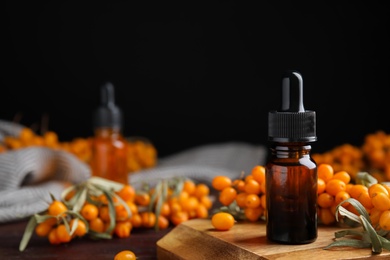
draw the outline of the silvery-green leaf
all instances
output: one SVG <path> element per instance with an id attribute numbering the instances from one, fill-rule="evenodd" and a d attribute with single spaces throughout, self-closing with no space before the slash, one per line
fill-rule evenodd
<path id="1" fill-rule="evenodd" d="M 29 241 L 34 231 L 35 227 L 37 224 L 37 222 L 35 216 L 31 216 L 28 222 L 25 230 L 21 241 L 19 247 L 19 251 L 24 251 L 25 247 L 26 248 Z"/>
<path id="2" fill-rule="evenodd" d="M 377 233 L 376 232 L 373 228 L 370 223 L 365 217 L 361 216 L 359 217 L 361 218 L 365 230 L 368 232 L 371 241 L 372 247 L 372 252 L 375 253 L 381 253 L 382 251 L 382 245 L 381 241 L 378 237 Z"/>

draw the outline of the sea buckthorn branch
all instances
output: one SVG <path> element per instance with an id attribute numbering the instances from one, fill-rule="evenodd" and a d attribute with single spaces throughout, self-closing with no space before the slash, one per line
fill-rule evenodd
<path id="1" fill-rule="evenodd" d="M 374 254 L 380 254 L 384 248 L 390 251 L 390 241 L 385 237 L 389 233 L 382 230 L 375 230 L 370 219 L 370 217 L 364 206 L 357 200 L 353 198 L 349 198 L 338 205 L 336 209 L 336 218 L 339 222 L 344 219 L 338 216 L 344 217 L 357 223 L 364 229 L 360 231 L 355 229 L 343 230 L 335 232 L 335 238 L 336 240 L 323 249 L 327 249 L 338 246 L 348 246 L 358 248 L 370 248 Z M 341 205 L 345 203 L 350 203 L 357 211 L 359 215 L 354 214 Z M 349 222 L 343 222 L 346 223 L 351 223 Z"/>

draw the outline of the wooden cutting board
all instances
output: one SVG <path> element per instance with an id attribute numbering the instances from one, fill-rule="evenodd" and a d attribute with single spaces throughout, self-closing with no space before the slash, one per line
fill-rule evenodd
<path id="1" fill-rule="evenodd" d="M 211 221 L 206 219 L 194 219 L 185 222 L 177 226 L 171 231 L 157 242 L 157 256 L 159 260 L 172 259 L 188 259 L 192 260 L 201 259 L 211 260 L 218 259 L 276 259 L 280 260 L 285 259 L 291 259 L 295 260 L 304 259 L 310 259 L 317 260 L 324 259 L 328 260 L 341 259 L 371 259 L 373 258 L 390 259 L 390 251 L 384 250 L 380 255 L 372 255 L 370 248 L 335 247 L 326 251 L 323 248 L 331 243 L 334 237 L 334 232 L 344 228 L 334 227 L 319 227 L 317 240 L 313 243 L 301 245 L 285 245 L 269 242 L 266 237 L 266 228 L 264 223 L 237 223 L 228 231 L 216 231 L 211 224 Z"/>

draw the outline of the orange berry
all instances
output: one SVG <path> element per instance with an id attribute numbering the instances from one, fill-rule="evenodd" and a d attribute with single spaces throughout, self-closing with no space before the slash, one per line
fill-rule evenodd
<path id="1" fill-rule="evenodd" d="M 222 191 L 224 188 L 232 186 L 232 181 L 229 177 L 221 175 L 219 176 L 215 176 L 212 180 L 212 186 L 215 190 L 220 191 Z"/>
<path id="2" fill-rule="evenodd" d="M 53 228 L 53 230 L 52 228 L 48 235 L 48 239 L 50 243 L 51 244 L 56 245 L 61 244 L 61 242 L 58 237 L 57 234 L 57 228 Z"/>
<path id="3" fill-rule="evenodd" d="M 249 194 L 260 194 L 261 190 L 261 188 L 260 183 L 253 179 L 252 179 L 245 181 L 245 192 Z"/>
<path id="4" fill-rule="evenodd" d="M 198 199 L 204 196 L 208 196 L 210 192 L 210 190 L 208 186 L 207 185 L 203 183 L 200 183 L 196 185 L 196 188 L 194 194 Z"/>
<path id="5" fill-rule="evenodd" d="M 245 206 L 249 208 L 256 208 L 260 207 L 261 203 L 260 197 L 256 194 L 248 194 L 246 197 L 245 202 Z"/>
<path id="6" fill-rule="evenodd" d="M 349 191 L 350 196 L 355 199 L 359 199 L 357 198 L 363 193 L 368 193 L 368 188 L 365 186 L 361 184 L 356 184 L 352 186 Z"/>
<path id="7" fill-rule="evenodd" d="M 63 213 L 68 210 L 65 204 L 62 202 L 58 200 L 55 200 L 49 205 L 48 210 L 48 214 L 53 216 L 57 216 Z"/>
<path id="8" fill-rule="evenodd" d="M 207 209 L 211 209 L 213 204 L 213 202 L 209 196 L 204 196 L 200 199 L 200 203 L 204 205 Z"/>
<path id="9" fill-rule="evenodd" d="M 98 207 L 96 205 L 88 203 L 84 204 L 80 211 L 80 213 L 86 220 L 90 221 L 95 219 L 98 217 L 99 211 Z"/>
<path id="10" fill-rule="evenodd" d="M 229 205 L 235 200 L 237 195 L 237 191 L 232 187 L 226 187 L 220 192 L 219 197 L 219 201 L 220 201 L 222 205 L 227 206 Z"/>
<path id="11" fill-rule="evenodd" d="M 35 232 L 38 236 L 43 237 L 49 236 L 48 235 L 50 231 L 51 231 L 53 227 L 54 226 L 47 222 L 40 222 L 35 228 Z"/>
<path id="12" fill-rule="evenodd" d="M 80 237 L 84 236 L 87 232 L 87 227 L 84 221 L 83 221 L 79 219 L 71 219 L 70 223 L 70 227 L 72 230 L 73 225 L 75 225 L 77 221 L 77 226 L 74 232 L 75 235 Z"/>
<path id="13" fill-rule="evenodd" d="M 318 178 L 320 178 L 327 182 L 332 179 L 333 175 L 334 175 L 334 171 L 333 167 L 330 164 L 322 163 L 317 167 Z"/>
<path id="14" fill-rule="evenodd" d="M 251 171 L 251 174 L 255 180 L 259 183 L 261 183 L 265 181 L 265 167 L 260 165 L 257 165 L 253 167 Z"/>
<path id="15" fill-rule="evenodd" d="M 379 192 L 373 197 L 371 199 L 372 204 L 376 209 L 384 211 L 390 209 L 390 199 L 385 193 Z"/>
<path id="16" fill-rule="evenodd" d="M 333 179 L 337 179 L 341 180 L 346 184 L 348 184 L 350 182 L 351 178 L 348 172 L 346 171 L 340 171 L 336 172 L 333 176 Z"/>
<path id="17" fill-rule="evenodd" d="M 336 221 L 335 215 L 331 212 L 330 208 L 321 208 L 320 211 L 319 218 L 321 222 L 325 225 L 329 225 L 335 223 Z"/>
<path id="18" fill-rule="evenodd" d="M 235 220 L 233 216 L 229 213 L 225 212 L 218 212 L 212 216 L 211 222 L 214 228 L 217 230 L 225 231 L 230 229 L 234 226 L 235 222 Z"/>
<path id="19" fill-rule="evenodd" d="M 385 210 L 381 215 L 379 220 L 379 224 L 382 229 L 388 231 L 390 231 L 390 210 Z"/>
<path id="20" fill-rule="evenodd" d="M 177 211 L 179 212 L 174 212 L 170 217 L 171 222 L 176 226 L 183 222 L 188 220 L 189 218 L 189 214 L 187 212 L 183 211 Z"/>
<path id="21" fill-rule="evenodd" d="M 338 179 L 331 179 L 326 183 L 325 192 L 328 193 L 333 196 L 336 196 L 337 193 L 341 191 L 345 191 L 346 189 L 346 185 L 342 180 Z"/>
<path id="22" fill-rule="evenodd" d="M 349 192 L 348 194 L 346 191 L 341 191 L 337 193 L 335 197 L 335 204 L 337 205 L 342 202 L 345 201 L 345 200 L 350 198 Z M 349 203 L 350 202 L 346 202 L 341 205 L 345 207 L 349 204 Z"/>
<path id="23" fill-rule="evenodd" d="M 90 221 L 89 222 L 89 229 L 90 229 L 96 232 L 101 233 L 105 231 L 105 224 L 103 220 L 101 218 L 97 217 Z"/>
<path id="24" fill-rule="evenodd" d="M 158 217 L 158 228 L 161 230 L 165 229 L 169 227 L 169 221 L 167 217 L 160 215 Z"/>
<path id="25" fill-rule="evenodd" d="M 241 179 L 237 179 L 232 182 L 232 186 L 238 191 L 240 192 L 244 192 L 245 190 L 245 182 Z"/>
<path id="26" fill-rule="evenodd" d="M 317 204 L 322 208 L 327 208 L 331 207 L 334 203 L 334 196 L 333 196 L 328 193 L 321 193 L 317 198 Z"/>
<path id="27" fill-rule="evenodd" d="M 70 232 L 69 232 L 64 224 L 59 224 L 56 229 L 57 239 L 58 237 L 59 241 L 65 243 L 70 241 L 71 239 L 71 237 Z"/>
<path id="28" fill-rule="evenodd" d="M 321 193 L 325 192 L 325 190 L 326 184 L 324 180 L 320 178 L 318 178 L 317 181 L 317 194 L 321 194 Z"/>
<path id="29" fill-rule="evenodd" d="M 130 222 L 131 222 L 133 227 L 137 228 L 142 226 L 142 219 L 141 215 L 137 213 L 137 214 L 132 215 L 131 219 L 130 217 Z"/>
<path id="30" fill-rule="evenodd" d="M 117 195 L 121 198 L 126 201 L 134 201 L 135 195 L 135 191 L 134 187 L 128 184 L 125 184 L 117 193 Z"/>
<path id="31" fill-rule="evenodd" d="M 132 229 L 132 225 L 130 221 L 118 221 L 115 226 L 114 229 L 114 234 L 120 238 L 124 238 L 129 237 Z"/>
<path id="32" fill-rule="evenodd" d="M 149 194 L 145 192 L 140 192 L 142 193 L 136 193 L 135 198 L 135 202 L 137 205 L 144 206 L 148 206 L 150 202 L 150 196 Z"/>
<path id="33" fill-rule="evenodd" d="M 242 192 L 238 194 L 237 195 L 235 199 L 235 200 L 237 204 L 240 208 L 245 208 L 246 206 L 246 198 L 248 194 L 244 192 Z"/>
<path id="34" fill-rule="evenodd" d="M 388 191 L 384 186 L 384 185 L 377 183 L 372 185 L 368 188 L 368 192 L 371 198 L 372 198 L 378 194 L 376 193 L 383 193 L 387 195 L 385 196 L 389 196 L 389 192 Z"/>
<path id="35" fill-rule="evenodd" d="M 148 228 L 154 227 L 154 226 L 156 223 L 157 218 L 156 216 L 153 212 L 149 212 L 148 211 L 140 213 L 142 221 L 142 226 Z"/>
<path id="36" fill-rule="evenodd" d="M 185 180 L 183 184 L 183 188 L 182 191 L 185 191 L 190 195 L 194 194 L 196 187 L 196 185 L 194 181 L 188 179 L 186 180 Z"/>
<path id="37" fill-rule="evenodd" d="M 207 218 L 209 214 L 208 211 L 208 209 L 203 204 L 199 204 L 196 208 L 195 210 L 196 214 L 196 217 L 199 218 Z"/>
<path id="38" fill-rule="evenodd" d="M 260 207 L 256 208 L 245 208 L 244 210 L 244 214 L 246 218 L 247 219 L 252 222 L 254 222 L 260 219 L 260 218 L 264 212 L 264 209 Z"/>
<path id="39" fill-rule="evenodd" d="M 134 252 L 129 250 L 124 250 L 119 252 L 114 256 L 114 260 L 136 260 L 137 257 L 136 256 Z"/>

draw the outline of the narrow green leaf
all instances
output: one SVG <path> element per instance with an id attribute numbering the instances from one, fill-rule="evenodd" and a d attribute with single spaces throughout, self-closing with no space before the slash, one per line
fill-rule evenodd
<path id="1" fill-rule="evenodd" d="M 360 224 L 361 224 L 361 221 L 359 217 L 355 214 L 349 211 L 342 206 L 339 205 L 336 207 L 336 220 L 339 221 L 339 215 L 347 217 L 347 218 L 356 222 Z M 337 212 L 339 213 L 338 215 Z"/>
<path id="2" fill-rule="evenodd" d="M 93 238 L 94 239 L 112 239 L 112 235 L 111 237 L 110 233 L 105 233 L 107 232 L 102 233 L 91 230 L 88 233 L 89 237 Z"/>
<path id="3" fill-rule="evenodd" d="M 31 216 L 27 224 L 26 228 L 19 246 L 19 251 L 24 251 L 27 246 L 30 239 L 35 229 L 36 224 L 37 226 L 37 221 L 35 217 L 36 216 Z"/>
<path id="4" fill-rule="evenodd" d="M 347 236 L 358 236 L 362 237 L 363 235 L 363 231 L 351 230 L 343 230 L 335 232 L 335 238 L 339 238 Z"/>
<path id="5" fill-rule="evenodd" d="M 104 189 L 102 189 L 102 191 L 105 195 L 107 197 L 108 203 L 109 212 L 110 218 L 110 222 L 109 226 L 106 231 L 106 233 L 110 234 L 113 229 L 115 228 L 116 216 L 115 208 L 111 193 Z M 110 236 L 111 238 L 111 235 Z"/>
<path id="6" fill-rule="evenodd" d="M 38 224 L 43 222 L 50 218 L 58 218 L 55 216 L 49 215 L 47 214 L 43 215 L 35 214 L 34 216 Z"/>
<path id="7" fill-rule="evenodd" d="M 87 196 L 87 189 L 85 186 L 78 194 L 77 199 L 74 204 L 72 208 L 74 212 L 79 212 L 83 206 L 86 200 Z"/>
<path id="8" fill-rule="evenodd" d="M 371 246 L 371 244 L 360 240 L 354 239 L 341 239 L 343 240 L 338 240 L 334 242 L 333 242 L 324 248 L 325 250 L 330 248 L 340 246 L 344 246 L 358 248 L 370 248 Z"/>
<path id="9" fill-rule="evenodd" d="M 124 206 L 124 207 L 127 212 L 129 219 L 132 215 L 132 213 L 128 205 L 121 197 L 114 193 L 113 196 L 114 197 L 117 199 L 120 204 Z"/>
<path id="10" fill-rule="evenodd" d="M 378 183 L 377 179 L 371 175 L 367 172 L 358 172 L 356 175 L 356 184 L 361 184 L 367 187 L 368 187 L 374 184 Z"/>
<path id="11" fill-rule="evenodd" d="M 379 239 L 380 239 L 382 243 L 382 247 L 387 250 L 390 250 L 390 242 L 387 238 L 380 236 L 379 235 Z"/>
<path id="12" fill-rule="evenodd" d="M 106 189 L 117 191 L 118 191 L 123 188 L 124 184 L 117 182 L 113 181 L 103 178 L 95 176 L 93 176 L 88 179 L 88 183 L 89 183 L 103 187 Z"/>
<path id="13" fill-rule="evenodd" d="M 368 232 L 371 241 L 372 247 L 372 252 L 377 254 L 382 252 L 382 245 L 381 241 L 378 237 L 377 233 L 376 232 L 373 228 L 370 223 L 365 217 L 361 216 L 359 217 L 361 218 L 365 230 Z"/>

